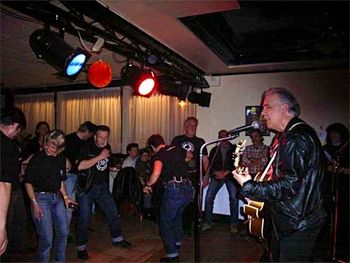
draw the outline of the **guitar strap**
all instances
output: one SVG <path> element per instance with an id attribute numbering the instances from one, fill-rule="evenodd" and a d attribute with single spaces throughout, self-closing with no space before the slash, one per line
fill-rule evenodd
<path id="1" fill-rule="evenodd" d="M 265 177 L 267 174 L 270 178 L 272 175 L 272 164 L 276 157 L 278 145 L 278 139 L 277 142 L 272 149 L 273 155 L 270 160 L 268 164 L 264 170 L 264 171 L 260 177 L 259 179 L 260 183 L 262 180 L 263 182 Z M 288 131 L 290 131 L 295 127 L 302 124 L 305 124 L 305 122 L 297 122 L 288 129 Z"/>
<path id="2" fill-rule="evenodd" d="M 273 149 L 274 153 L 268 164 L 265 169 L 259 180 L 261 182 L 262 180 L 263 182 L 266 175 L 267 175 L 270 170 L 271 167 L 272 169 L 272 164 L 275 158 L 276 158 L 278 143 L 275 147 L 274 151 Z M 269 176 L 268 174 L 269 178 L 271 176 L 269 172 Z"/>

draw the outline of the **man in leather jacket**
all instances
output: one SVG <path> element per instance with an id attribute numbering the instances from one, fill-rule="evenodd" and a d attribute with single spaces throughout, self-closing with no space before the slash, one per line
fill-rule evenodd
<path id="1" fill-rule="evenodd" d="M 314 130 L 303 121 L 297 118 L 300 112 L 299 106 L 294 96 L 287 90 L 283 88 L 272 88 L 264 92 L 262 99 L 263 110 L 262 114 L 269 129 L 276 133 L 271 148 L 271 155 L 275 155 L 270 171 L 270 180 L 266 182 L 254 182 L 247 169 L 241 174 L 233 172 L 235 178 L 242 187 L 241 194 L 247 198 L 255 200 L 267 202 L 270 208 L 273 230 L 271 244 L 272 260 L 283 262 L 303 262 L 312 260 L 312 250 L 319 231 L 325 220 L 326 215 L 322 205 L 321 186 L 324 174 L 324 158 L 321 144 Z"/>

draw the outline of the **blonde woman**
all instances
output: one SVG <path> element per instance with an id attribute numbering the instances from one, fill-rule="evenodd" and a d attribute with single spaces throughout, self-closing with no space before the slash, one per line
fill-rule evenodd
<path id="1" fill-rule="evenodd" d="M 55 232 L 54 249 L 56 262 L 65 262 L 65 251 L 68 233 L 66 213 L 66 208 L 71 203 L 77 204 L 68 197 L 63 183 L 66 178 L 66 162 L 65 157 L 61 154 L 64 149 L 64 135 L 62 131 L 58 130 L 53 130 L 44 138 L 43 150 L 35 155 L 30 162 L 26 171 L 25 182 L 26 190 L 31 201 L 31 211 L 33 219 L 39 239 L 36 258 L 38 262 L 48 262 L 50 258 L 50 252 L 53 242 L 53 228 Z"/>

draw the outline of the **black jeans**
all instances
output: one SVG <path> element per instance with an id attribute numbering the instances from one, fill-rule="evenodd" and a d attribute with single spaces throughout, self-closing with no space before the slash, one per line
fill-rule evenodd
<path id="1" fill-rule="evenodd" d="M 7 219 L 7 225 L 6 230 L 7 228 L 8 244 L 7 250 L 1 257 L 0 262 L 9 262 L 13 261 L 13 257 L 17 254 L 22 250 L 23 250 L 24 240 L 26 236 L 25 226 L 27 218 L 24 203 L 23 194 L 21 189 L 11 190 L 10 204 L 9 205 Z"/>
<path id="2" fill-rule="evenodd" d="M 313 225 L 306 228 L 284 236 L 277 240 L 275 234 L 272 234 L 271 248 L 272 256 L 272 262 L 312 262 L 312 254 L 315 242 L 315 241 L 324 222 L 323 221 L 319 224 Z"/>

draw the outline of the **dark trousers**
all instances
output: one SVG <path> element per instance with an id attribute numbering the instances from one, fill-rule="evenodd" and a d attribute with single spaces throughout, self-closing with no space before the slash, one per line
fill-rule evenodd
<path id="1" fill-rule="evenodd" d="M 314 225 L 309 227 L 284 236 L 277 240 L 275 234 L 272 235 L 271 247 L 272 257 L 272 262 L 312 262 L 312 254 L 315 242 L 323 223 L 321 224 Z"/>
<path id="2" fill-rule="evenodd" d="M 337 192 L 338 190 L 338 198 L 337 202 L 336 207 L 338 214 L 338 222 L 336 222 L 337 226 L 336 237 L 336 249 L 334 257 L 338 260 L 340 260 L 345 262 L 349 262 L 349 227 L 350 223 L 349 218 L 350 211 L 349 192 L 349 174 L 337 174 L 338 183 L 337 181 L 338 187 Z"/>
<path id="3" fill-rule="evenodd" d="M 183 228 L 186 233 L 192 233 L 192 229 L 195 219 L 197 216 L 197 206 L 195 202 L 193 201 L 186 206 L 183 212 Z"/>
<path id="4" fill-rule="evenodd" d="M 183 225 L 183 229 L 186 234 L 192 234 L 193 227 L 195 226 L 196 221 L 199 217 L 198 198 L 199 187 L 198 176 L 200 176 L 196 173 L 190 175 L 190 180 L 194 189 L 194 199 L 188 203 L 188 204 L 185 208 L 182 215 L 183 221 L 182 219 Z"/>
<path id="5" fill-rule="evenodd" d="M 7 225 L 6 230 L 7 228 L 8 246 L 6 252 L 2 255 L 0 261 L 3 262 L 9 262 L 13 260 L 13 256 L 19 253 L 23 250 L 24 242 L 24 238 L 26 238 L 26 234 L 25 224 L 27 219 L 22 190 L 20 188 L 16 190 L 12 190 L 11 193 L 9 208 L 8 207 Z"/>
<path id="6" fill-rule="evenodd" d="M 90 190 L 79 197 L 79 201 L 80 215 L 78 221 L 78 231 L 77 246 L 78 250 L 83 250 L 87 248 L 87 244 L 88 238 L 87 231 L 90 221 L 93 202 L 97 203 L 106 217 L 109 225 L 110 231 L 112 238 L 112 242 L 118 242 L 123 240 L 121 229 L 121 225 L 120 220 L 117 209 L 117 206 L 113 198 L 111 193 L 109 191 L 107 183 L 103 183 L 98 185 L 93 185 Z"/>

